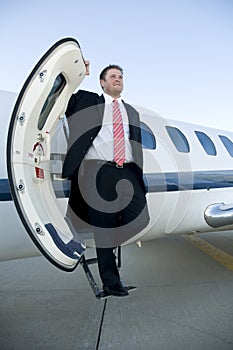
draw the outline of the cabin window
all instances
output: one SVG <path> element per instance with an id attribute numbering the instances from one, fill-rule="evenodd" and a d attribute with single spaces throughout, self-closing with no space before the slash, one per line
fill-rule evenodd
<path id="1" fill-rule="evenodd" d="M 186 137 L 185 136 L 179 129 L 174 127 L 168 126 L 166 126 L 166 129 L 172 141 L 176 148 L 179 152 L 188 153 L 190 152 L 190 147 Z"/>
<path id="2" fill-rule="evenodd" d="M 142 143 L 142 147 L 146 149 L 155 149 L 156 147 L 156 142 L 155 137 L 151 129 L 143 122 L 141 122 L 140 125 L 141 131 Z"/>
<path id="3" fill-rule="evenodd" d="M 233 143 L 228 137 L 221 135 L 219 135 L 219 137 L 226 149 L 230 155 L 232 158 L 233 156 Z"/>
<path id="4" fill-rule="evenodd" d="M 194 131 L 202 146 L 205 151 L 208 155 L 216 156 L 217 152 L 216 153 L 216 148 L 213 142 L 208 135 L 207 136 L 204 132 L 198 131 Z"/>
<path id="5" fill-rule="evenodd" d="M 60 73 L 56 78 L 54 82 L 53 86 L 44 104 L 39 117 L 38 122 L 38 129 L 41 131 L 44 126 L 51 111 L 57 99 L 63 90 L 66 84 L 66 80 L 63 74 Z"/>

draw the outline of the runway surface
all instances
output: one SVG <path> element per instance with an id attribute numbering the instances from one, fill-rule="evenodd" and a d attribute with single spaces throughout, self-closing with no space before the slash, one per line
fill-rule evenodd
<path id="1" fill-rule="evenodd" d="M 125 298 L 111 297 L 105 300 L 96 300 L 81 267 L 71 273 L 63 272 L 54 267 L 42 257 L 0 263 L 0 350 L 54 349 L 75 350 L 134 350 L 233 350 L 233 272 L 226 263 L 225 258 L 221 258 L 222 251 L 233 257 L 233 232 L 203 234 L 198 236 L 202 243 L 196 246 L 185 236 L 169 237 L 152 241 L 144 242 L 142 248 L 132 245 L 123 248 L 123 267 L 121 273 L 126 283 L 136 285 L 138 289 Z M 212 256 L 200 248 L 207 242 L 212 249 L 218 248 Z M 92 270 L 99 284 L 97 269 L 93 265 Z M 214 258 L 214 254 L 220 256 L 220 260 Z"/>

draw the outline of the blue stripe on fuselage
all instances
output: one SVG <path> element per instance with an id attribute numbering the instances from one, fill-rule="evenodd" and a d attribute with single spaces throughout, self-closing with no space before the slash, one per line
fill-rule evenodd
<path id="1" fill-rule="evenodd" d="M 205 171 L 183 172 L 151 173 L 144 174 L 144 179 L 148 193 L 157 192 L 166 192 L 177 191 L 210 189 L 217 188 L 233 187 L 233 170 L 219 170 L 215 171 Z"/>
<path id="2" fill-rule="evenodd" d="M 12 200 L 12 199 L 9 183 L 8 179 L 0 179 L 0 201 L 8 201 Z"/>
<path id="3" fill-rule="evenodd" d="M 148 173 L 144 174 L 144 180 L 146 187 L 148 193 L 165 192 L 195 190 L 211 189 L 218 188 L 233 187 L 233 170 L 215 170 L 211 171 L 178 172 L 156 173 Z M 66 180 L 61 181 L 56 179 L 53 184 L 57 199 L 58 198 L 69 197 L 70 185 L 70 181 Z M 12 200 L 8 179 L 0 179 L 0 201 L 8 201 Z"/>

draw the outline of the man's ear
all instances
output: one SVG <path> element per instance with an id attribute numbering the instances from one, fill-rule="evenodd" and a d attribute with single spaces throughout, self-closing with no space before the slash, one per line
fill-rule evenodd
<path id="1" fill-rule="evenodd" d="M 104 89 L 105 81 L 101 79 L 100 82 L 100 86 L 101 84 L 102 89 Z"/>

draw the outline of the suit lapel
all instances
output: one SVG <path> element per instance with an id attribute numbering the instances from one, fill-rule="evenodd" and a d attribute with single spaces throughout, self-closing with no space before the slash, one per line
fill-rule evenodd
<path id="1" fill-rule="evenodd" d="M 123 103 L 126 109 L 128 117 L 130 133 L 130 139 L 132 140 L 136 140 L 138 135 L 137 131 L 139 130 L 135 124 L 134 116 L 133 115 L 131 106 L 126 103 L 122 100 Z M 96 102 L 97 104 L 97 108 L 100 124 L 102 125 L 104 113 L 105 104 L 105 100 L 103 95 L 102 95 L 98 97 Z"/>
<path id="2" fill-rule="evenodd" d="M 132 140 L 136 140 L 137 138 L 137 133 L 136 135 L 137 128 L 135 128 L 136 124 L 135 126 L 135 120 L 134 120 L 132 111 L 131 106 L 126 103 L 122 100 L 123 103 L 126 109 L 128 117 L 130 133 L 130 139 Z"/>
<path id="3" fill-rule="evenodd" d="M 102 125 L 104 113 L 105 104 L 105 100 L 103 95 L 102 95 L 98 97 L 96 103 L 97 101 L 97 108 L 100 124 Z"/>

